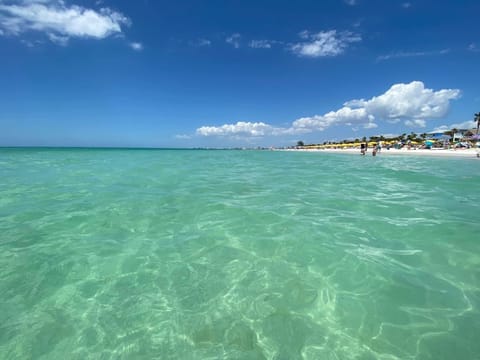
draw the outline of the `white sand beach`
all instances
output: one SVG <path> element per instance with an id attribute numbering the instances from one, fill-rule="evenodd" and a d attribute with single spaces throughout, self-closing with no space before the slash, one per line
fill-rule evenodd
<path id="1" fill-rule="evenodd" d="M 390 148 L 389 150 L 383 149 L 379 152 L 377 152 L 376 156 L 389 156 L 394 155 L 417 156 L 429 156 L 450 157 L 477 158 L 480 153 L 480 149 L 476 148 L 464 149 L 407 149 L 398 149 Z M 361 155 L 360 153 L 360 149 L 336 149 L 331 148 L 327 149 L 293 149 L 293 151 L 320 152 L 336 153 L 355 154 Z M 372 156 L 372 149 L 369 147 L 365 156 Z"/>

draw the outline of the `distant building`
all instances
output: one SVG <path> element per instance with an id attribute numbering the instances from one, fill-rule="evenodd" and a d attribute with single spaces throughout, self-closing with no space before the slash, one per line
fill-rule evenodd
<path id="1" fill-rule="evenodd" d="M 427 133 L 426 139 L 431 140 L 436 140 L 445 139 L 447 136 L 450 140 L 451 137 L 450 136 L 445 134 L 446 133 L 442 131 L 438 132 L 438 131 L 436 132 L 431 132 Z"/>
<path id="2" fill-rule="evenodd" d="M 444 140 L 448 138 L 450 140 L 451 138 L 454 142 L 458 140 L 462 140 L 463 138 L 471 136 L 475 134 L 476 130 L 477 129 L 457 129 L 457 132 L 451 136 L 448 134 L 450 130 L 442 131 L 436 131 L 427 133 L 427 137 L 425 138 L 432 140 Z"/>

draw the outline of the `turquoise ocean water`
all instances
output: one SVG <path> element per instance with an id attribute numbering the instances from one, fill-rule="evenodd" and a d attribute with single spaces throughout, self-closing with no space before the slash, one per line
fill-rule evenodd
<path id="1" fill-rule="evenodd" d="M 480 347 L 480 165 L 479 159 L 451 159 L 391 156 L 364 157 L 353 155 L 314 153 L 253 151 L 43 149 L 0 149 L 0 359 L 433 359 L 479 359 Z"/>

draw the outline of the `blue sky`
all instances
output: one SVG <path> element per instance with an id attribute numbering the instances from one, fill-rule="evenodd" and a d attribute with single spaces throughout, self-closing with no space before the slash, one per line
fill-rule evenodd
<path id="1" fill-rule="evenodd" d="M 480 30 L 478 19 L 480 4 L 478 0 L 412 1 L 380 0 L 271 1 L 227 0 L 188 1 L 136 0 L 0 0 L 0 146 L 141 146 L 150 147 L 289 146 L 300 140 L 311 143 L 375 135 L 428 132 L 437 129 L 474 127 L 473 114 L 480 111 Z"/>

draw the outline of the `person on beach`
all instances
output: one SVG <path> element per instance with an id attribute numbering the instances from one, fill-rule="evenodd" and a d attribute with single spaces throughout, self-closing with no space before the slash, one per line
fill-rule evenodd
<path id="1" fill-rule="evenodd" d="M 360 147 L 361 153 L 361 155 L 365 155 L 366 151 L 366 145 L 365 143 L 361 143 Z"/>
<path id="2" fill-rule="evenodd" d="M 377 146 L 374 145 L 372 149 L 372 156 L 376 156 L 377 150 Z"/>

